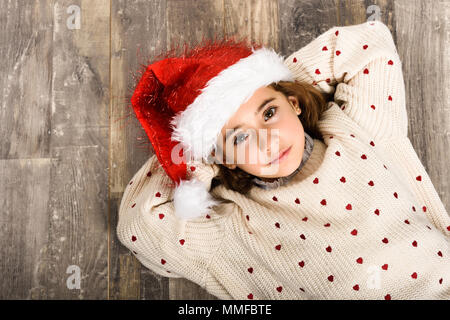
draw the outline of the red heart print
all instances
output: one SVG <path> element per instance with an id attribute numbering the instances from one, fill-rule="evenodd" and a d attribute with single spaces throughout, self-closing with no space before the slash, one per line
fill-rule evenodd
<path id="1" fill-rule="evenodd" d="M 320 202 L 322 205 L 326 205 L 327 204 L 326 199 L 324 199 Z"/>
<path id="2" fill-rule="evenodd" d="M 251 273 L 253 273 L 253 269 L 251 266 L 249 269 L 248 267 L 248 272 Z"/>
<path id="3" fill-rule="evenodd" d="M 447 229 L 446 227 L 447 231 L 450 231 L 450 225 L 448 227 L 447 225 Z"/>
<path id="4" fill-rule="evenodd" d="M 325 45 L 322 49 L 322 51 L 327 51 L 328 50 L 326 46 Z"/>
<path id="5" fill-rule="evenodd" d="M 300 237 L 301 239 L 305 240 L 306 238 L 304 234 L 301 234 Z"/>
<path id="6" fill-rule="evenodd" d="M 195 171 L 196 167 L 195 169 L 195 166 L 191 166 L 190 169 L 192 172 Z"/>
<path id="7" fill-rule="evenodd" d="M 413 241 L 412 244 L 414 247 L 417 247 L 417 241 Z"/>
<path id="8" fill-rule="evenodd" d="M 132 208 L 137 204 L 135 203 L 130 207 Z"/>
<path id="9" fill-rule="evenodd" d="M 346 209 L 348 210 L 352 210 L 352 205 L 351 204 L 347 204 Z"/>
<path id="10" fill-rule="evenodd" d="M 384 264 L 382 267 L 383 270 L 388 270 L 388 264 Z"/>
<path id="11" fill-rule="evenodd" d="M 362 264 L 363 262 L 363 261 L 362 257 L 360 257 L 355 261 L 359 264 Z"/>
<path id="12" fill-rule="evenodd" d="M 317 74 L 321 74 L 320 70 L 318 69 L 316 69 L 315 72 Z"/>
<path id="13" fill-rule="evenodd" d="M 275 289 L 279 292 L 282 292 L 282 288 L 283 290 L 282 286 L 280 286 Z"/>
<path id="14" fill-rule="evenodd" d="M 370 143 L 371 146 L 375 146 L 374 142 L 372 140 Z"/>
<path id="15" fill-rule="evenodd" d="M 369 187 L 370 186 L 374 186 L 374 182 L 372 180 L 368 182 Z"/>
<path id="16" fill-rule="evenodd" d="M 332 252 L 332 250 L 331 246 L 328 246 L 326 249 L 327 252 Z"/>
<path id="17" fill-rule="evenodd" d="M 391 60 L 389 60 L 388 63 L 389 65 L 393 65 L 393 61 Z"/>
<path id="18" fill-rule="evenodd" d="M 246 218 L 248 222 L 249 220 L 249 215 L 246 215 Z"/>
<path id="19" fill-rule="evenodd" d="M 319 183 L 319 179 L 316 177 L 313 181 L 314 184 L 318 184 Z"/>
<path id="20" fill-rule="evenodd" d="M 373 105 L 369 106 L 374 110 L 377 108 Z"/>
<path id="21" fill-rule="evenodd" d="M 277 222 L 276 221 L 275 226 L 278 228 L 280 228 L 280 224 Z"/>
<path id="22" fill-rule="evenodd" d="M 150 170 L 147 174 L 147 175 L 149 178 L 152 174 Z"/>
<path id="23" fill-rule="evenodd" d="M 377 215 L 381 214 L 380 213 L 379 209 L 377 209 L 373 212 Z"/>
<path id="24" fill-rule="evenodd" d="M 333 274 L 332 276 L 331 274 L 328 278 L 329 281 L 332 282 L 333 282 L 334 278 Z"/>
<path id="25" fill-rule="evenodd" d="M 207 214 L 206 217 L 208 219 L 210 219 L 211 218 L 209 214 Z"/>
<path id="26" fill-rule="evenodd" d="M 421 181 L 422 179 L 420 175 L 416 177 L 417 182 L 418 181 Z"/>
<path id="27" fill-rule="evenodd" d="M 277 197 L 275 196 L 271 199 L 273 199 L 273 201 L 278 201 Z"/>
<path id="28" fill-rule="evenodd" d="M 441 251 L 437 251 L 439 252 L 437 254 L 441 257 L 443 257 L 443 255 Z"/>
<path id="29" fill-rule="evenodd" d="M 364 45 L 363 48 L 365 51 L 368 47 L 368 45 Z"/>
<path id="30" fill-rule="evenodd" d="M 327 78 L 326 81 L 328 83 L 330 83 L 331 79 L 330 81 L 330 78 Z"/>
<path id="31" fill-rule="evenodd" d="M 305 217 L 301 220 L 304 221 L 306 222 L 308 219 L 309 218 Z"/>
<path id="32" fill-rule="evenodd" d="M 184 245 L 185 241 L 184 239 L 180 239 L 179 241 L 181 245 Z"/>
<path id="33" fill-rule="evenodd" d="M 423 212 L 426 212 L 427 209 L 426 206 L 423 206 L 422 208 Z"/>
<path id="34" fill-rule="evenodd" d="M 386 244 L 388 243 L 388 239 L 386 238 L 385 238 L 381 241 Z"/>
<path id="35" fill-rule="evenodd" d="M 133 235 L 131 238 L 131 239 L 133 242 L 137 240 L 136 236 Z"/>
<path id="36" fill-rule="evenodd" d="M 345 177 L 341 177 L 340 180 L 341 182 L 345 183 L 346 181 Z"/>
<path id="37" fill-rule="evenodd" d="M 281 249 L 281 245 L 277 245 L 275 248 L 276 250 L 280 250 Z"/>
<path id="38" fill-rule="evenodd" d="M 303 268 L 305 263 L 303 262 L 305 261 L 300 261 L 299 264 L 299 266 Z"/>
<path id="39" fill-rule="evenodd" d="M 300 204 L 300 201 L 297 197 L 295 200 L 295 203 Z"/>
<path id="40" fill-rule="evenodd" d="M 341 51 L 337 50 L 336 49 L 336 54 L 338 57 L 341 53 Z"/>
<path id="41" fill-rule="evenodd" d="M 407 220 L 409 219 L 407 219 L 403 221 L 407 224 L 409 224 L 411 223 Z"/>
<path id="42" fill-rule="evenodd" d="M 388 294 L 383 298 L 386 300 L 391 300 L 391 298 L 390 294 Z"/>
<path id="43" fill-rule="evenodd" d="M 326 227 L 330 227 L 330 223 L 327 223 L 323 225 Z"/>
<path id="44" fill-rule="evenodd" d="M 393 192 L 395 193 L 393 194 L 395 198 L 398 198 L 398 196 L 397 192 Z"/>
<path id="45" fill-rule="evenodd" d="M 165 215 L 161 213 L 159 215 L 160 220 L 161 219 L 163 219 Z"/>
<path id="46" fill-rule="evenodd" d="M 340 156 L 340 152 L 338 151 L 337 151 L 334 153 L 338 156 Z"/>
<path id="47" fill-rule="evenodd" d="M 392 96 L 389 95 L 388 98 L 389 101 L 392 101 L 392 99 L 393 101 Z"/>
<path id="48" fill-rule="evenodd" d="M 355 135 L 354 134 L 350 134 L 351 137 L 355 138 Z"/>
<path id="49" fill-rule="evenodd" d="M 358 235 L 357 234 L 357 230 L 355 229 L 351 231 L 351 234 L 354 236 Z"/>
<path id="50" fill-rule="evenodd" d="M 167 262 L 163 259 L 161 259 L 161 264 L 165 265 L 164 264 Z"/>
<path id="51" fill-rule="evenodd" d="M 157 197 L 161 197 L 161 196 L 160 192 L 158 192 L 154 195 Z"/>
<path id="52" fill-rule="evenodd" d="M 414 279 L 417 279 L 417 274 L 415 271 L 412 275 L 411 273 L 411 277 Z"/>
<path id="53" fill-rule="evenodd" d="M 338 37 L 339 31 L 338 29 L 335 33 L 336 37 L 337 35 Z"/>
<path id="54" fill-rule="evenodd" d="M 359 285 L 357 283 L 354 287 L 353 285 L 353 289 L 356 291 L 360 290 L 359 289 Z"/>
<path id="55" fill-rule="evenodd" d="M 440 278 L 439 280 L 439 284 L 442 284 L 443 280 L 443 278 Z"/>
<path id="56" fill-rule="evenodd" d="M 361 157 L 361 159 L 365 160 L 366 158 L 367 160 L 367 157 L 364 153 Z"/>
<path id="57" fill-rule="evenodd" d="M 297 61 L 296 57 L 293 58 L 293 63 L 296 63 Z"/>
<path id="58" fill-rule="evenodd" d="M 253 299 L 253 294 L 251 293 L 246 297 L 249 299 Z"/>
<path id="59" fill-rule="evenodd" d="M 369 71 L 366 67 L 364 70 L 364 74 L 369 74 Z"/>

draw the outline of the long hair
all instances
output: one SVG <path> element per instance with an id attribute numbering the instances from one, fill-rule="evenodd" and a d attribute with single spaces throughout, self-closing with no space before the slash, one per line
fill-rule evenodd
<path id="1" fill-rule="evenodd" d="M 286 98 L 289 96 L 296 96 L 302 109 L 302 113 L 298 116 L 306 132 L 312 137 L 323 141 L 323 137 L 318 128 L 317 124 L 322 113 L 325 109 L 328 97 L 310 84 L 302 82 L 281 81 L 267 85 L 279 92 L 283 93 Z M 236 191 L 242 194 L 247 194 L 254 185 L 252 181 L 255 176 L 244 171 L 238 167 L 232 170 L 221 164 L 218 164 L 220 169 L 218 176 L 213 179 L 211 188 L 223 183 L 226 188 Z"/>

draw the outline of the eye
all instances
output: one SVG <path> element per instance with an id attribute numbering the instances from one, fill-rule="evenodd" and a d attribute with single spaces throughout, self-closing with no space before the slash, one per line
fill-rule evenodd
<path id="1" fill-rule="evenodd" d="M 240 142 L 245 140 L 248 135 L 249 134 L 239 134 L 238 136 L 237 134 L 233 140 L 234 140 L 234 145 L 236 145 L 240 143 Z M 239 140 L 240 137 L 245 137 L 245 139 L 243 139 Z"/>
<path id="2" fill-rule="evenodd" d="M 275 113 L 275 109 L 276 111 L 277 107 L 269 107 L 264 114 L 265 116 L 269 114 L 270 114 L 270 119 Z M 270 110 L 274 110 L 270 112 L 269 112 Z"/>

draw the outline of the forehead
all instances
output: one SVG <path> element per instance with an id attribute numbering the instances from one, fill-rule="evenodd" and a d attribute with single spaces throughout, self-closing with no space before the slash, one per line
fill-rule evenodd
<path id="1" fill-rule="evenodd" d="M 273 89 L 274 88 L 264 86 L 256 90 L 249 100 L 241 105 L 239 108 L 227 122 L 222 129 L 222 132 L 225 132 L 226 129 L 230 129 L 239 123 L 244 119 L 246 115 L 252 116 L 258 106 L 266 99 L 270 97 L 274 97 L 278 98 L 280 93 Z"/>

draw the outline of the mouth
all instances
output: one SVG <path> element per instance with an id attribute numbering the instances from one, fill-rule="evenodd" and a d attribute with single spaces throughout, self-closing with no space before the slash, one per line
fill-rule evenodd
<path id="1" fill-rule="evenodd" d="M 288 148 L 281 152 L 277 158 L 268 163 L 268 165 L 271 165 L 282 162 L 285 158 L 286 159 L 292 147 L 292 146 Z"/>

